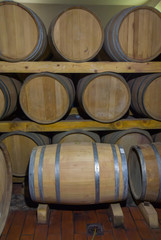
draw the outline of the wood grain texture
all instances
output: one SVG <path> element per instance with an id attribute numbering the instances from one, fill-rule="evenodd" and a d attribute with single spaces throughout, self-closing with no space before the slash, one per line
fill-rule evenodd
<path id="1" fill-rule="evenodd" d="M 0 35 L 4 37 L 0 37 L 0 58 L 4 60 L 13 62 L 18 61 L 27 60 L 31 60 L 39 58 L 45 51 L 47 44 L 47 38 L 45 28 L 39 17 L 28 8 L 20 4 L 8 1 L 6 1 L 0 4 L 0 26 L 1 24 Z"/>
<path id="2" fill-rule="evenodd" d="M 16 211 L 14 218 L 14 220 L 12 225 L 8 233 L 6 240 L 16 240 L 20 238 L 23 225 L 25 220 L 26 214 L 26 212 L 24 211 Z"/>
<path id="3" fill-rule="evenodd" d="M 33 134 L 34 133 L 27 134 L 24 132 L 15 132 L 6 134 L 0 136 L 0 141 L 4 143 L 10 155 L 12 170 L 12 175 L 22 177 L 28 175 L 28 167 L 30 155 L 33 148 L 39 145 L 49 144 L 49 138 L 45 136 L 40 134 L 41 135 Z M 20 180 L 23 181 L 23 179 Z"/>
<path id="4" fill-rule="evenodd" d="M 36 226 L 35 235 L 34 236 L 34 240 L 46 240 L 47 239 L 48 225 L 46 224 L 40 224 Z"/>
<path id="5" fill-rule="evenodd" d="M 117 144 L 123 147 L 125 151 L 126 155 L 127 160 L 128 159 L 129 151 L 132 146 L 142 144 L 147 144 L 152 142 L 152 139 L 149 133 L 146 131 L 139 129 L 129 129 L 127 130 L 114 132 L 106 135 L 102 137 L 102 142 L 106 143 Z"/>
<path id="6" fill-rule="evenodd" d="M 135 147 L 132 147 L 129 154 L 128 164 L 129 172 L 129 181 L 132 193 L 135 199 L 138 200 L 154 201 L 159 201 L 161 200 L 159 194 L 161 186 L 160 187 L 159 167 L 158 169 L 157 155 L 161 156 L 161 143 L 153 143 L 153 147 L 151 144 L 145 144 L 139 145 Z M 144 181 L 141 180 L 144 179 L 146 178 L 146 186 Z M 144 171 L 144 167 L 144 163 L 146 167 Z"/>
<path id="7" fill-rule="evenodd" d="M 160 91 L 161 93 L 161 74 L 149 74 L 151 75 L 146 75 L 141 77 L 130 80 L 128 83 L 130 87 L 132 100 L 131 102 L 131 106 L 135 112 L 136 111 L 139 114 L 143 116 L 150 117 L 160 121 L 161 119 L 161 107 L 160 109 L 161 96 Z"/>
<path id="8" fill-rule="evenodd" d="M 23 228 L 22 235 L 26 235 L 26 234 L 30 235 L 34 235 L 36 224 L 37 223 L 36 220 L 36 212 L 32 210 L 31 210 L 27 212 L 27 216 L 26 216 Z"/>
<path id="9" fill-rule="evenodd" d="M 143 118 L 145 119 L 131 119 L 127 120 L 123 119 L 112 123 L 100 123 L 95 121 L 87 120 L 81 120 L 76 121 L 72 120 L 61 121 L 51 124 L 39 124 L 34 122 L 28 121 L 1 121 L 0 124 L 0 132 L 12 132 L 16 131 L 35 132 L 52 132 L 69 131 L 75 129 L 82 129 L 86 131 L 97 131 L 118 130 L 125 130 L 130 128 L 149 129 L 161 129 L 161 122 L 159 121 Z"/>
<path id="10" fill-rule="evenodd" d="M 100 137 L 96 133 L 84 131 L 82 130 L 74 130 L 66 132 L 65 132 L 58 134 L 54 135 L 54 137 L 52 139 L 52 143 L 57 143 L 74 142 L 100 142 Z"/>
<path id="11" fill-rule="evenodd" d="M 139 209 L 144 217 L 146 222 L 149 226 L 151 228 L 159 228 L 158 214 L 157 213 L 154 207 L 148 202 L 144 202 L 142 203 L 141 203 L 138 205 Z"/>
<path id="12" fill-rule="evenodd" d="M 62 216 L 62 232 L 61 239 L 64 240 L 69 240 L 73 239 L 74 232 L 73 219 L 73 215 L 72 211 L 63 211 Z"/>
<path id="13" fill-rule="evenodd" d="M 0 143 L 0 215 L 0 236 L 2 232 L 6 222 L 9 211 L 10 204 L 11 200 L 12 188 L 12 179 L 11 162 L 10 157 L 8 152 L 4 144 L 2 143 Z M 9 222 L 10 224 L 10 221 Z"/>
<path id="14" fill-rule="evenodd" d="M 149 227 L 148 226 L 144 221 L 140 220 L 136 220 L 135 222 L 139 233 L 142 239 L 145 239 L 150 240 L 154 239 L 153 236 L 152 232 L 151 232 Z"/>
<path id="15" fill-rule="evenodd" d="M 85 8 L 76 7 L 72 8 L 66 10 L 60 14 L 59 14 L 57 18 L 53 20 L 50 26 L 49 31 L 49 42 L 52 50 L 55 54 L 55 50 L 65 59 L 69 61 L 76 62 L 80 62 L 87 61 L 95 57 L 101 48 L 103 43 L 104 35 L 101 23 L 94 14 Z"/>
<path id="16" fill-rule="evenodd" d="M 16 110 L 18 101 L 18 98 L 21 86 L 21 82 L 13 78 L 6 76 L 0 75 L 0 111 L 0 119 L 6 118 L 6 117 L 10 115 Z"/>
<path id="17" fill-rule="evenodd" d="M 77 89 L 77 93 L 78 101 L 80 105 L 87 114 L 92 118 L 97 121 L 106 123 L 115 121 L 121 118 L 128 110 L 130 105 L 131 99 L 130 91 L 128 86 L 126 82 L 122 76 L 117 74 L 111 73 L 106 73 L 89 75 L 81 79 L 78 84 Z"/>
<path id="18" fill-rule="evenodd" d="M 74 100 L 75 92 L 74 87 L 72 81 L 68 78 L 61 75 L 54 74 L 48 73 L 40 73 L 42 74 L 31 75 L 26 79 L 21 89 L 20 96 L 20 104 L 22 109 L 27 116 L 31 119 L 39 123 L 47 124 L 55 122 L 61 119 L 70 109 L 72 105 Z"/>
<path id="19" fill-rule="evenodd" d="M 46 61 L 42 62 L 28 62 L 12 63 L 1 61 L 0 64 L 0 72 L 3 73 L 8 73 L 6 72 L 15 73 L 39 73 L 43 72 L 64 73 L 98 73 L 110 71 L 110 72 L 123 73 L 139 73 L 137 72 L 143 73 L 160 72 L 161 66 L 161 62 L 149 62 L 145 63 L 125 62 L 87 62 L 83 63 L 63 62 L 50 62 Z"/>
<path id="20" fill-rule="evenodd" d="M 136 7 L 133 7 L 125 9 L 120 12 L 110 20 L 106 26 L 105 31 L 105 42 L 104 44 L 106 52 L 116 61 L 129 61 L 144 62 L 149 61 L 153 59 L 159 55 L 161 50 L 161 45 L 159 37 L 161 33 L 160 29 L 161 25 L 161 16 L 160 12 L 153 8 L 145 6 L 140 6 Z"/>
<path id="21" fill-rule="evenodd" d="M 157 133 L 152 135 L 153 141 L 156 142 L 161 142 L 161 132 L 159 132 Z"/>
<path id="22" fill-rule="evenodd" d="M 34 165 L 34 175 L 33 172 L 33 168 L 29 168 L 29 184 L 31 196 L 35 195 L 36 202 L 57 203 L 58 201 L 56 191 L 56 184 L 57 178 L 55 175 L 55 162 L 59 160 L 59 172 L 58 172 L 60 180 L 60 204 L 93 204 L 97 202 L 96 197 L 95 174 L 93 147 L 92 143 L 61 143 L 60 153 L 56 159 L 57 144 L 48 145 L 44 148 L 38 147 L 32 152 L 30 166 L 32 165 L 32 161 L 35 160 Z M 120 154 L 120 150 L 116 144 L 115 147 L 119 169 L 118 173 L 119 181 L 118 185 L 115 187 L 115 168 L 114 157 L 117 160 L 110 144 L 104 144 L 96 143 L 97 153 L 98 151 L 99 167 L 99 198 L 98 202 L 100 203 L 120 201 L 127 197 L 126 187 L 127 181 L 123 182 L 123 178 L 127 173 L 126 169 L 122 170 L 122 159 L 125 155 L 124 153 Z M 38 172 L 43 175 L 43 193 L 42 192 L 42 186 L 38 176 Z M 43 172 L 38 171 L 40 160 L 40 156 L 43 164 L 42 168 Z M 115 193 L 115 188 L 118 189 L 118 194 Z M 44 155 L 40 152 L 44 149 Z M 34 194 L 33 191 L 32 184 L 34 184 Z M 35 150 L 37 155 L 33 155 Z M 110 177 L 111 181 L 107 181 Z M 44 196 L 44 199 L 41 197 Z"/>
<path id="23" fill-rule="evenodd" d="M 11 211 L 13 212 L 9 212 L 9 214 L 7 218 L 7 220 L 5 224 L 5 226 L 3 230 L 2 235 L 5 235 L 6 236 L 13 222 L 14 217 L 15 213 L 16 212 Z"/>

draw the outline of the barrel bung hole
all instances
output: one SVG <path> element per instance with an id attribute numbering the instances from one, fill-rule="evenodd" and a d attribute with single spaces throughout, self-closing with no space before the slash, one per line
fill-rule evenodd
<path id="1" fill-rule="evenodd" d="M 137 152 L 133 147 L 130 151 L 129 156 L 128 162 L 129 164 L 129 175 L 130 187 L 133 195 L 136 200 L 140 199 L 142 192 L 142 174 L 140 160 L 139 156 Z"/>

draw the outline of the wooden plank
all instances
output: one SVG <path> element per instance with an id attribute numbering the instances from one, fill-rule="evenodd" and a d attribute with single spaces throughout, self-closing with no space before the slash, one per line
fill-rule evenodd
<path id="1" fill-rule="evenodd" d="M 101 238 L 101 240 L 114 240 L 113 232 L 111 231 L 107 232 L 104 232 L 104 234 Z"/>
<path id="2" fill-rule="evenodd" d="M 124 229 L 119 228 L 115 228 L 114 230 L 113 228 L 114 238 L 114 239 L 121 240 L 128 240 L 128 238 Z"/>
<path id="3" fill-rule="evenodd" d="M 38 224 L 36 227 L 35 233 L 34 240 L 46 240 L 47 239 L 48 225 L 46 224 Z"/>
<path id="4" fill-rule="evenodd" d="M 122 208 L 122 209 L 124 216 L 124 223 L 125 229 L 131 230 L 135 230 L 136 228 L 135 222 L 134 221 L 132 217 L 128 208 L 126 207 Z"/>
<path id="5" fill-rule="evenodd" d="M 62 215 L 61 211 L 57 210 L 52 210 L 54 211 L 51 211 L 49 224 L 48 235 L 48 240 L 51 239 L 60 239 L 61 237 L 61 219 Z"/>
<path id="6" fill-rule="evenodd" d="M 139 231 L 132 229 L 134 230 L 127 230 L 126 232 L 128 239 L 133 240 L 141 240 L 141 238 L 138 232 Z"/>
<path id="7" fill-rule="evenodd" d="M 67 62 L 46 62 L 48 61 L 40 62 L 24 62 L 12 63 L 1 61 L 0 64 L 0 72 L 3 73 L 38 73 L 43 72 L 64 73 L 96 73 L 108 71 L 122 73 L 145 73 L 156 72 L 160 72 L 161 66 L 161 62 L 148 62 L 144 63 L 128 62 L 85 62 L 81 63 Z"/>
<path id="8" fill-rule="evenodd" d="M 27 212 L 21 211 L 16 211 L 13 221 L 12 225 L 9 231 L 6 239 L 9 240 L 15 240 L 19 239 L 21 234 L 25 219 L 26 213 Z"/>
<path id="9" fill-rule="evenodd" d="M 15 212 L 11 211 L 13 212 L 10 212 L 6 222 L 5 226 L 3 230 L 2 235 L 7 235 L 8 232 L 10 228 L 14 218 Z"/>
<path id="10" fill-rule="evenodd" d="M 73 215 L 72 211 L 63 211 L 62 216 L 62 240 L 69 240 L 73 239 L 74 228 L 73 223 Z"/>
<path id="11" fill-rule="evenodd" d="M 137 207 L 130 207 L 130 211 L 132 216 L 134 218 L 134 222 L 136 220 L 142 220 L 145 218 L 143 216 Z"/>
<path id="12" fill-rule="evenodd" d="M 24 131 L 29 132 L 50 132 L 55 131 L 53 132 L 65 131 L 69 131 L 75 129 L 82 129 L 88 131 L 88 130 L 95 131 L 119 130 L 123 130 L 131 128 L 148 129 L 161 129 L 161 121 L 157 121 L 149 119 L 131 119 L 127 120 L 123 119 L 112 123 L 100 123 L 95 121 L 89 120 L 76 121 L 72 120 L 68 121 L 61 121 L 51 124 L 45 125 L 47 124 L 40 124 L 30 121 L 1 121 L 0 124 L 0 132 Z"/>
<path id="13" fill-rule="evenodd" d="M 38 208 L 37 209 L 37 215 L 38 223 L 45 224 L 48 222 L 49 216 L 49 206 L 46 204 L 39 204 Z"/>
<path id="14" fill-rule="evenodd" d="M 85 234 L 75 234 L 74 236 L 74 240 L 87 240 L 87 235 Z"/>
<path id="15" fill-rule="evenodd" d="M 78 211 L 76 212 L 75 210 L 74 215 L 74 224 L 75 234 L 79 234 L 86 233 L 87 217 L 87 215 L 85 211 Z"/>
<path id="16" fill-rule="evenodd" d="M 36 211 L 30 210 L 32 211 L 28 211 L 27 214 L 24 225 L 22 233 L 22 235 L 24 235 L 28 234 L 29 235 L 33 235 L 35 231 L 36 223 Z"/>
<path id="17" fill-rule="evenodd" d="M 20 240 L 33 240 L 33 238 L 34 240 L 33 235 L 24 235 L 22 236 L 21 236 Z"/>
<path id="18" fill-rule="evenodd" d="M 110 211 L 114 227 L 120 227 L 124 225 L 124 217 L 121 207 L 119 203 L 115 203 L 117 204 L 110 204 Z"/>
<path id="19" fill-rule="evenodd" d="M 137 228 L 142 239 L 150 240 L 154 239 L 151 231 L 150 230 L 150 229 L 147 224 L 146 224 L 144 220 L 136 220 L 135 222 L 137 226 Z"/>
<path id="20" fill-rule="evenodd" d="M 107 214 L 107 210 L 101 211 L 103 210 L 96 210 L 96 214 L 97 216 L 98 222 L 102 224 L 104 231 L 107 231 L 112 230 L 112 224 L 109 220 L 109 218 Z"/>
<path id="21" fill-rule="evenodd" d="M 159 224 L 158 217 L 157 213 L 153 206 L 148 202 L 149 203 L 143 202 L 145 203 L 140 203 L 138 206 L 148 225 L 152 228 L 159 228 Z"/>

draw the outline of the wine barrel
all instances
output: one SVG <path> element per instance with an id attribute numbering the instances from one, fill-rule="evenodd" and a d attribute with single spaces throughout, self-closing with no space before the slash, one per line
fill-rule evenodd
<path id="1" fill-rule="evenodd" d="M 98 134 L 91 132 L 89 132 L 81 130 L 73 130 L 65 132 L 58 134 L 56 134 L 52 139 L 52 143 L 61 143 L 78 142 L 100 142 L 100 138 Z"/>
<path id="2" fill-rule="evenodd" d="M 44 25 L 38 16 L 30 9 L 19 3 L 12 1 L 4 1 L 0 3 L 0 27 L 1 25 L 0 32 L 0 59 L 3 60 L 12 62 L 23 61 L 36 60 L 46 54 L 47 46 L 47 34 Z"/>
<path id="3" fill-rule="evenodd" d="M 135 79 L 130 80 L 128 83 L 130 87 L 131 95 L 131 106 L 134 111 L 143 116 L 153 118 L 157 120 L 161 121 L 161 109 L 160 105 L 161 99 L 161 73 L 157 73 L 159 74 L 151 74 L 145 75 Z"/>
<path id="4" fill-rule="evenodd" d="M 27 116 L 32 120 L 39 123 L 46 124 L 52 123 L 57 121 L 64 117 L 71 108 L 74 100 L 75 95 L 75 91 L 74 86 L 71 80 L 64 76 L 56 74 L 48 73 L 41 73 L 37 74 L 29 75 L 22 86 L 20 93 L 20 104 L 22 109 Z"/>
<path id="5" fill-rule="evenodd" d="M 131 100 L 130 91 L 128 85 L 122 76 L 114 73 L 107 72 L 105 73 L 95 74 L 89 75 L 83 78 L 78 82 L 77 91 L 78 101 L 80 105 L 87 114 L 92 118 L 97 121 L 102 122 L 112 122 L 117 120 L 121 118 L 128 111 L 130 104 Z"/>
<path id="6" fill-rule="evenodd" d="M 103 44 L 104 34 L 101 23 L 98 19 L 93 13 L 86 9 L 81 7 L 74 7 L 66 10 L 59 14 L 58 17 L 51 22 L 48 35 L 49 39 L 49 43 L 55 57 L 62 58 L 74 62 L 82 62 L 87 61 L 95 57 L 101 48 Z"/>
<path id="7" fill-rule="evenodd" d="M 127 129 L 129 130 L 118 131 L 108 134 L 102 137 L 102 142 L 106 143 L 117 144 L 124 148 L 126 156 L 127 159 L 128 157 L 130 148 L 135 145 L 143 144 L 147 144 L 152 142 L 152 138 L 150 134 L 146 131 L 139 129 Z"/>
<path id="8" fill-rule="evenodd" d="M 161 132 L 159 132 L 157 133 L 152 135 L 153 141 L 156 142 L 161 142 Z"/>
<path id="9" fill-rule="evenodd" d="M 112 18 L 107 24 L 105 28 L 105 33 L 104 48 L 107 53 L 113 60 L 118 61 L 126 61 L 141 62 L 145 62 L 150 61 L 155 58 L 160 54 L 161 50 L 161 43 L 160 39 L 161 31 L 161 13 L 154 8 L 146 6 L 136 6 L 129 8 L 125 9 Z"/>
<path id="10" fill-rule="evenodd" d="M 18 96 L 20 91 L 21 85 L 20 81 L 17 80 L 13 78 L 6 76 L 0 75 L 0 119 L 1 119 L 5 118 L 11 114 L 15 111 L 17 106 Z"/>
<path id="11" fill-rule="evenodd" d="M 129 180 L 131 190 L 133 195 L 136 200 L 160 202 L 161 200 L 161 143 L 154 143 L 150 144 L 146 144 L 133 146 L 130 150 L 128 162 Z"/>
<path id="12" fill-rule="evenodd" d="M 14 131 L 16 132 L 5 133 L 7 134 L 2 134 L 0 137 L 0 142 L 2 142 L 5 144 L 10 155 L 12 168 L 13 176 L 22 177 L 26 176 L 30 157 L 33 148 L 38 145 L 42 145 L 49 144 L 49 140 L 46 136 L 39 134 L 23 132 L 19 131 Z"/>
<path id="13" fill-rule="evenodd" d="M 0 237 L 1 235 L 3 230 L 6 222 L 9 211 L 10 204 L 11 200 L 12 186 L 12 175 L 11 168 L 10 157 L 4 144 L 2 143 L 0 143 L 0 214 L 1 212 L 0 219 Z"/>
<path id="14" fill-rule="evenodd" d="M 112 145 L 97 143 L 80 143 L 70 143 L 54 144 L 47 146 L 37 147 L 33 149 L 30 159 L 29 172 L 29 189 L 32 200 L 45 203 L 80 204 L 90 204 L 120 201 L 126 199 L 128 186 L 128 179 L 126 157 L 123 149 L 118 147 L 117 145 Z"/>

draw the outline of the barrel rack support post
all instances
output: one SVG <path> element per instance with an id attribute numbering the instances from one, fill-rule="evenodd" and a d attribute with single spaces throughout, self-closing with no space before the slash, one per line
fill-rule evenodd
<path id="1" fill-rule="evenodd" d="M 114 227 L 123 227 L 124 225 L 124 217 L 123 212 L 119 203 L 115 203 L 117 204 L 110 204 L 110 214 L 112 218 L 112 220 Z"/>
<path id="2" fill-rule="evenodd" d="M 39 204 L 39 205 L 37 209 L 37 220 L 39 224 L 44 224 L 48 223 L 49 218 L 49 214 L 50 212 L 48 204 Z"/>
<path id="3" fill-rule="evenodd" d="M 152 228 L 159 228 L 158 215 L 154 207 L 148 202 L 144 202 L 142 203 L 141 203 L 138 205 L 139 209 L 144 217 L 146 222 L 147 222 L 148 225 Z"/>

